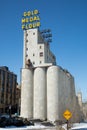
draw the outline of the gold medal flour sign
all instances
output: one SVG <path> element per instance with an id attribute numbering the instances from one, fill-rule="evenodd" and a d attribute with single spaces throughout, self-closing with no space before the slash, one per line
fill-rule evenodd
<path id="1" fill-rule="evenodd" d="M 68 110 L 66 110 L 63 114 L 64 118 L 67 120 L 68 120 L 72 117 L 72 113 Z"/>
<path id="2" fill-rule="evenodd" d="M 38 10 L 35 10 L 26 12 L 23 13 L 22 24 L 22 29 L 25 30 L 34 28 L 38 28 L 40 26 L 40 22 L 39 11 Z"/>

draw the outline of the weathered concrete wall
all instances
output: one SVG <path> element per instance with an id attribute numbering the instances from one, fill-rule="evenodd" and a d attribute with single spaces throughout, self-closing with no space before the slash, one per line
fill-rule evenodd
<path id="1" fill-rule="evenodd" d="M 57 120 L 63 120 L 61 121 L 65 120 L 63 116 L 64 111 L 67 109 L 73 114 L 72 119 L 73 120 L 75 121 L 75 114 L 77 113 L 76 109 L 77 111 L 77 106 L 79 107 L 77 102 L 76 101 L 75 87 L 74 80 L 73 76 L 67 71 L 58 66 L 52 66 L 48 68 L 47 73 L 47 119 L 52 121 Z M 77 119 L 79 117 L 78 115 Z"/>
<path id="2" fill-rule="evenodd" d="M 59 71 L 57 66 L 52 66 L 48 68 L 47 73 L 47 119 L 51 121 L 54 121 L 59 119 L 59 109 L 58 111 L 59 107 L 58 108 L 59 104 L 59 100 L 58 93 L 59 93 L 58 90 L 59 92 L 58 88 L 59 84 L 59 80 L 58 79 L 59 75 L 58 71 Z"/>
<path id="3" fill-rule="evenodd" d="M 22 69 L 22 84 L 21 103 L 21 116 L 28 118 L 41 119 L 46 119 L 46 118 L 51 121 L 60 120 L 65 120 L 63 116 L 64 111 L 67 109 L 73 114 L 71 121 L 72 119 L 72 121 L 76 119 L 77 120 L 79 120 L 79 106 L 76 98 L 75 89 L 74 79 L 72 75 L 67 71 L 58 66 L 52 66 L 48 67 L 38 67 L 32 70 L 30 69 Z M 34 70 L 34 74 L 33 72 Z M 77 114 L 77 118 L 76 116 Z"/>
<path id="4" fill-rule="evenodd" d="M 34 96 L 33 108 L 34 112 L 33 110 L 33 118 L 36 119 L 46 119 L 47 114 L 46 105 L 47 104 L 46 99 L 47 92 L 46 91 L 46 69 L 44 68 L 36 68 L 34 72 L 34 93 L 33 98 Z"/>
<path id="5" fill-rule="evenodd" d="M 21 116 L 25 118 L 33 118 L 33 70 L 29 69 L 22 69 L 22 74 L 21 72 L 22 77 L 21 81 L 22 79 L 21 86 L 22 84 L 21 89 Z"/>

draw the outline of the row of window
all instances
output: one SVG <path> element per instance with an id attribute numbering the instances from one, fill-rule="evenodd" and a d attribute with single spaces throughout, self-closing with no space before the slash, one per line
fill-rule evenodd
<path id="1" fill-rule="evenodd" d="M 41 57 L 43 57 L 43 52 L 40 52 L 39 55 Z M 28 57 L 28 54 L 26 54 L 26 57 Z M 34 52 L 33 55 L 34 56 L 35 56 Z"/>
<path id="2" fill-rule="evenodd" d="M 34 60 L 33 62 L 32 62 L 34 66 L 35 64 Z M 41 64 L 42 62 L 43 61 L 38 62 Z"/>
<path id="3" fill-rule="evenodd" d="M 6 92 L 6 98 L 4 97 L 4 93 L 2 93 L 0 97 L 0 104 L 4 104 L 2 103 L 8 104 L 8 102 L 15 102 L 15 94 L 13 97 L 12 94 L 7 94 Z"/>
<path id="4" fill-rule="evenodd" d="M 39 46 L 40 49 L 42 49 L 42 46 Z M 26 48 L 26 52 L 28 49 L 29 48 Z"/>
<path id="5" fill-rule="evenodd" d="M 41 58 L 43 56 L 43 52 L 40 52 L 39 55 Z M 50 56 L 54 59 L 55 59 L 55 56 L 53 55 Z M 33 55 L 34 56 L 35 56 L 34 52 Z M 25 49 L 28 50 L 28 48 Z M 28 55 L 25 56 L 28 57 Z M 42 47 L 41 45 L 40 48 Z M 50 52 L 50 54 L 51 54 L 51 53 Z"/>
<path id="6" fill-rule="evenodd" d="M 26 33 L 26 38 L 28 35 L 28 33 Z M 35 35 L 35 32 L 33 32 L 33 35 Z"/>

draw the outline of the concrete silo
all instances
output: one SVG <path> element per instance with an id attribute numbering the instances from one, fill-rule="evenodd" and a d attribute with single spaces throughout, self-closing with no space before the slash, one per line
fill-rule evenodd
<path id="1" fill-rule="evenodd" d="M 22 69 L 22 74 L 21 72 L 22 77 L 21 82 L 22 80 L 21 84 L 22 88 L 21 89 L 21 117 L 28 118 L 29 118 L 29 119 L 33 117 L 33 70 L 31 69 Z"/>
<path id="2" fill-rule="evenodd" d="M 35 120 L 36 119 L 44 119 L 42 120 L 46 119 L 46 72 L 45 68 L 39 68 L 39 67 L 35 69 L 34 74 L 34 97 L 33 95 L 34 99 L 34 114 L 33 112 L 34 116 L 33 114 Z"/>
<path id="3" fill-rule="evenodd" d="M 58 86 L 59 82 L 58 84 L 59 80 L 58 82 L 59 73 L 57 72 L 59 72 L 59 68 L 56 66 L 52 66 L 48 68 L 47 73 L 47 119 L 51 121 L 54 121 L 59 119 L 59 117 L 58 112 L 59 114 L 58 105 L 59 103 L 58 92 L 59 94 L 58 90 Z"/>

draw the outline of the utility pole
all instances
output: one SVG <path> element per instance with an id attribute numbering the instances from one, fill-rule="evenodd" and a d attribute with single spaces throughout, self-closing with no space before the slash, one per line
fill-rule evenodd
<path id="1" fill-rule="evenodd" d="M 67 130 L 68 130 L 68 123 L 69 123 L 67 119 Z"/>

